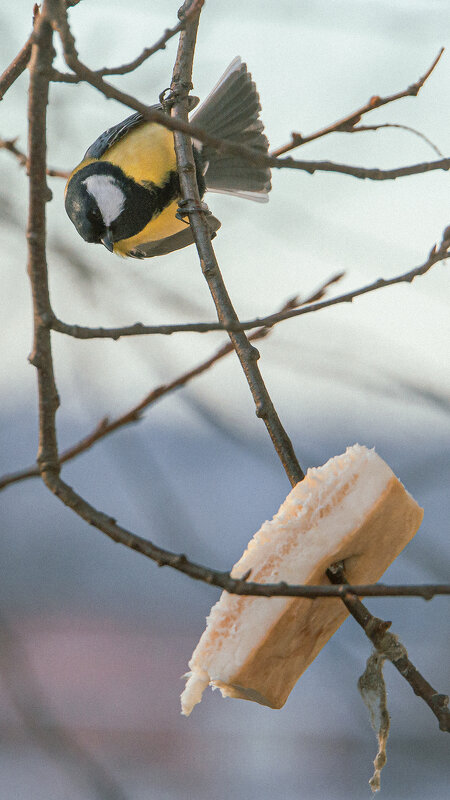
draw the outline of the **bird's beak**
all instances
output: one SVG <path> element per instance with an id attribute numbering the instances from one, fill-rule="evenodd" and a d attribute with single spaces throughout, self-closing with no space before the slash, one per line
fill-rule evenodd
<path id="1" fill-rule="evenodd" d="M 113 252 L 114 248 L 114 243 L 112 237 L 112 233 L 110 229 L 106 229 L 105 235 L 104 235 L 101 239 L 102 244 L 106 247 L 108 251 Z"/>

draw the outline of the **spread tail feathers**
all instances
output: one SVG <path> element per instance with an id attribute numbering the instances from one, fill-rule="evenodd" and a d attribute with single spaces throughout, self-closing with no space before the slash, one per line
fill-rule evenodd
<path id="1" fill-rule="evenodd" d="M 213 90 L 191 118 L 193 124 L 213 136 L 258 149 L 267 155 L 269 143 L 263 132 L 264 127 L 259 115 L 261 108 L 255 84 L 246 66 L 238 56 L 230 65 Z M 196 142 L 196 146 L 200 149 L 205 166 L 205 182 L 208 190 L 235 195 L 262 202 L 267 201 L 271 185 L 271 173 L 269 168 L 257 166 L 242 157 L 218 152 L 208 146 Z"/>

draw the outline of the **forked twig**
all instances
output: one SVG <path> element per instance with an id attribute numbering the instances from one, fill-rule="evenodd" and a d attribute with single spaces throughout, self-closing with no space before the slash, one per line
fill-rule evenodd
<path id="1" fill-rule="evenodd" d="M 167 42 L 184 29 L 187 20 L 193 18 L 199 14 L 204 4 L 205 0 L 195 0 L 189 10 L 184 16 L 180 14 L 180 21 L 176 26 L 166 29 L 153 46 L 145 48 L 140 55 L 128 63 L 115 67 L 105 67 L 101 69 L 92 72 L 101 78 L 111 75 L 122 75 L 130 73 L 136 69 L 157 52 L 166 48 Z M 83 79 L 75 73 L 63 73 L 53 69 L 52 72 L 52 80 L 57 82 L 78 83 Z"/>
<path id="2" fill-rule="evenodd" d="M 272 151 L 271 156 L 278 157 L 294 149 L 307 143 L 323 137 L 331 133 L 338 132 L 352 133 L 363 129 L 355 127 L 364 115 L 376 109 L 405 97 L 417 96 L 419 92 L 437 65 L 444 51 L 442 47 L 430 67 L 419 80 L 412 84 L 404 90 L 384 97 L 376 95 L 371 97 L 369 101 L 358 109 L 335 122 L 319 130 L 312 134 L 305 136 L 299 133 L 292 133 L 290 142 L 283 146 Z"/>
<path id="3" fill-rule="evenodd" d="M 156 52 L 165 48 L 168 41 L 184 29 L 187 22 L 199 15 L 203 7 L 205 0 L 194 0 L 189 8 L 184 14 L 180 14 L 180 20 L 178 24 L 172 28 L 166 29 L 164 33 L 153 46 L 144 49 L 140 55 L 132 61 L 119 67 L 105 68 L 98 70 L 98 74 L 102 77 L 106 75 L 123 75 L 132 72 L 137 68 Z"/>
<path id="4" fill-rule="evenodd" d="M 52 311 L 47 320 L 48 324 L 53 330 L 79 339 L 102 338 L 111 338 L 116 340 L 123 336 L 154 335 L 169 335 L 180 332 L 195 332 L 202 333 L 219 330 L 238 331 L 246 331 L 260 326 L 271 327 L 285 320 L 322 310 L 329 307 L 352 302 L 356 298 L 380 289 L 403 283 L 412 283 L 417 277 L 425 275 L 434 265 L 450 258 L 450 226 L 444 230 L 440 244 L 433 246 L 426 260 L 421 264 L 403 273 L 388 279 L 380 278 L 365 286 L 325 300 L 312 302 L 301 307 L 291 308 L 273 314 L 244 321 L 221 323 L 181 323 L 169 325 L 145 325 L 139 322 L 132 325 L 115 328 L 97 328 L 68 324 L 55 317 Z M 329 282 L 334 282 L 334 278 Z"/>

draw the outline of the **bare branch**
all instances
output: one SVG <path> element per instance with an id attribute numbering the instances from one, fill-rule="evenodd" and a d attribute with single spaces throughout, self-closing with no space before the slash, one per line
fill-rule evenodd
<path id="1" fill-rule="evenodd" d="M 52 67 L 51 74 L 51 81 L 56 83 L 60 82 L 61 83 L 78 84 L 84 80 L 74 73 L 62 72 Z"/>
<path id="2" fill-rule="evenodd" d="M 350 596 L 393 597 L 416 597 L 428 600 L 440 595 L 450 595 L 450 584 L 427 584 L 399 585 L 370 584 L 358 585 L 290 585 L 283 582 L 272 584 L 261 584 L 231 577 L 230 573 L 207 567 L 190 560 L 183 554 L 175 553 L 160 547 L 117 524 L 116 520 L 97 509 L 86 501 L 54 473 L 47 472 L 45 476 L 45 483 L 57 497 L 90 525 L 94 526 L 114 541 L 127 547 L 156 562 L 159 567 L 169 566 L 191 578 L 240 596 L 276 597 L 339 598 Z"/>
<path id="3" fill-rule="evenodd" d="M 393 102 L 404 97 L 417 96 L 420 90 L 437 65 L 444 51 L 442 47 L 437 56 L 434 60 L 431 66 L 423 76 L 417 81 L 404 90 L 385 97 L 375 96 L 371 97 L 369 101 L 357 110 L 349 114 L 337 121 L 321 129 L 314 133 L 304 137 L 299 133 L 292 133 L 291 142 L 271 152 L 272 156 L 278 157 L 300 146 L 334 132 L 339 132 L 352 133 L 363 128 L 354 127 L 360 122 L 362 116 L 375 109 Z"/>
<path id="4" fill-rule="evenodd" d="M 180 22 L 176 26 L 166 29 L 163 34 L 153 46 L 144 49 L 140 55 L 130 62 L 117 67 L 105 68 L 93 71 L 94 74 L 102 78 L 106 75 L 123 75 L 131 72 L 136 69 L 156 52 L 165 48 L 168 41 L 185 28 L 186 21 L 199 15 L 204 4 L 205 0 L 195 0 L 186 14 L 180 18 Z M 80 83 L 83 79 L 78 74 L 62 73 L 56 70 L 52 70 L 52 81 L 58 82 L 75 83 Z"/>
<path id="5" fill-rule="evenodd" d="M 266 163 L 273 168 L 282 169 L 282 168 L 299 170 L 304 171 L 312 175 L 318 171 L 329 172 L 348 175 L 360 179 L 366 179 L 378 181 L 389 180 L 395 180 L 395 179 L 437 170 L 442 170 L 446 171 L 450 170 L 450 158 L 443 158 L 435 161 L 422 163 L 404 167 L 399 167 L 387 170 L 376 168 L 367 168 L 347 165 L 329 161 L 305 161 L 295 160 L 288 157 L 283 159 L 273 159 L 269 158 Z"/>
<path id="6" fill-rule="evenodd" d="M 206 0 L 194 0 L 188 10 L 182 16 L 180 13 L 180 22 L 172 28 L 166 29 L 164 33 L 156 43 L 151 48 L 145 48 L 141 54 L 137 58 L 130 62 L 119 67 L 111 68 L 105 68 L 98 70 L 98 74 L 102 76 L 115 74 L 122 75 L 133 71 L 156 52 L 165 48 L 168 41 L 185 28 L 186 22 L 193 19 L 199 15 Z"/>
<path id="7" fill-rule="evenodd" d="M 233 147 L 222 141 L 213 137 L 209 137 L 206 133 L 182 121 L 174 119 L 161 111 L 156 110 L 142 103 L 130 95 L 119 90 L 111 84 L 105 81 L 100 73 L 90 69 L 79 59 L 75 44 L 75 40 L 70 29 L 66 14 L 60 5 L 55 18 L 55 26 L 61 38 L 66 63 L 73 72 L 74 76 L 68 75 L 52 70 L 52 80 L 74 82 L 81 80 L 90 84 L 108 98 L 113 99 L 139 112 L 146 120 L 159 123 L 171 130 L 180 130 L 192 135 L 196 135 L 201 140 L 219 148 Z M 252 148 L 246 148 L 253 154 Z M 239 144 L 234 146 L 240 148 Z"/>
<path id="8" fill-rule="evenodd" d="M 197 185 L 191 138 L 175 130 L 174 142 L 183 206 L 188 216 L 199 256 L 201 267 L 215 305 L 219 321 L 228 326 L 230 322 L 239 323 L 238 318 L 226 289 L 212 245 L 206 215 L 201 203 Z M 229 332 L 230 338 L 245 374 L 255 403 L 257 416 L 263 420 L 281 462 L 292 485 L 303 479 L 304 474 L 297 459 L 291 442 L 281 423 L 268 392 L 257 364 L 259 353 L 250 343 L 243 331 Z M 188 115 L 188 92 L 191 84 L 193 57 L 198 23 L 198 18 L 187 24 L 185 29 L 180 35 L 180 41 L 171 86 L 171 90 L 174 100 L 172 108 L 172 118 L 186 122 Z M 190 7 L 187 1 L 182 8 Z"/>
<path id="9" fill-rule="evenodd" d="M 408 657 L 407 651 L 394 634 L 387 632 L 392 622 L 386 622 L 372 615 L 355 595 L 346 594 L 341 598 L 350 613 L 358 623 L 379 652 L 390 661 L 411 686 L 416 695 L 421 697 L 425 701 L 439 721 L 439 728 L 446 732 L 450 732 L 450 710 L 448 706 L 449 699 L 446 695 L 440 694 L 435 690 L 414 666 Z M 326 572 L 330 581 L 335 584 L 346 584 L 344 569 L 342 564 L 336 564 Z"/>
<path id="10" fill-rule="evenodd" d="M 29 130 L 29 208 L 27 232 L 28 248 L 28 272 L 32 289 L 34 318 L 34 333 L 33 350 L 29 360 L 36 367 L 38 379 L 40 426 L 38 455 L 37 460 L 44 475 L 47 471 L 58 475 L 59 468 L 55 421 L 59 400 L 54 378 L 49 326 L 43 321 L 51 311 L 49 297 L 46 255 L 46 202 L 52 198 L 46 182 L 46 116 L 48 97 L 49 79 L 53 56 L 52 31 L 52 16 L 57 0 L 45 0 L 41 13 L 36 23 L 34 41 L 30 65 L 29 103 L 28 108 Z"/>
<path id="11" fill-rule="evenodd" d="M 426 261 L 422 264 L 406 272 L 389 279 L 380 278 L 365 286 L 335 297 L 294 308 L 263 317 L 259 317 L 246 321 L 222 323 L 182 323 L 170 325 L 148 326 L 139 323 L 119 328 L 92 328 L 67 324 L 53 316 L 48 318 L 48 323 L 52 329 L 70 336 L 81 339 L 100 338 L 111 338 L 116 340 L 123 336 L 150 335 L 156 334 L 167 335 L 180 332 L 195 332 L 202 333 L 219 330 L 237 331 L 244 330 L 250 330 L 258 326 L 270 327 L 288 319 L 319 311 L 334 305 L 351 302 L 358 297 L 380 289 L 402 283 L 411 283 L 416 278 L 425 274 L 436 264 L 450 258 L 450 227 L 444 231 L 442 240 L 438 248 L 433 247 Z M 334 282 L 337 278 L 332 278 L 329 282 Z"/>

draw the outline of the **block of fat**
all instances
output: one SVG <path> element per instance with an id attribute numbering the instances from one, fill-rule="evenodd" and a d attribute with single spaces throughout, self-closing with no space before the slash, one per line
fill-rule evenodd
<path id="1" fill-rule="evenodd" d="M 272 520 L 264 523 L 232 570 L 232 577 L 240 578 L 251 569 L 251 580 L 258 583 L 329 584 L 325 571 L 333 563 L 343 560 L 347 580 L 352 584 L 375 583 L 415 534 L 421 523 L 423 512 L 389 467 L 374 451 L 355 444 L 322 466 L 308 470 L 306 477 L 293 488 Z M 255 701 L 273 708 L 282 707 L 297 680 L 349 614 L 340 599 L 276 597 L 267 598 L 232 595 L 224 591 L 207 619 L 207 626 L 190 660 L 186 687 L 181 697 L 182 713 L 187 716 L 200 700 L 207 685 L 220 689 L 222 695 Z"/>

